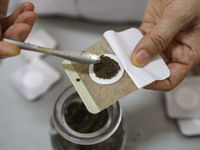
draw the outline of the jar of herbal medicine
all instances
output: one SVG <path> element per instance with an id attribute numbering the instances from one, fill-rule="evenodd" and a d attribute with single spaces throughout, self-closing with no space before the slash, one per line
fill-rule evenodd
<path id="1" fill-rule="evenodd" d="M 54 150 L 123 150 L 126 140 L 126 130 L 124 122 L 122 118 L 122 111 L 119 102 L 117 102 L 101 112 L 97 114 L 92 114 L 88 112 L 81 100 L 81 99 L 73 86 L 70 86 L 59 96 L 55 104 L 51 120 L 51 129 L 50 133 L 51 143 Z"/>

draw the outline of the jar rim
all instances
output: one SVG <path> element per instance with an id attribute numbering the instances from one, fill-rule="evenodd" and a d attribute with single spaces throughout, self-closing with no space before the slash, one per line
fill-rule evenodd
<path id="1" fill-rule="evenodd" d="M 73 143 L 84 145 L 90 145 L 99 143 L 105 140 L 111 136 L 117 129 L 119 126 L 122 119 L 122 111 L 119 102 L 114 103 L 114 104 L 107 108 L 108 114 L 109 115 L 107 123 L 105 124 L 103 128 L 97 131 L 90 133 L 79 133 L 70 128 L 65 120 L 64 115 L 64 108 L 67 102 L 69 102 L 75 98 L 77 99 L 77 97 L 81 99 L 78 94 L 74 87 L 71 85 L 64 90 L 57 99 L 54 105 L 54 107 L 52 117 L 53 123 L 55 127 L 59 134 L 65 138 L 67 140 Z"/>

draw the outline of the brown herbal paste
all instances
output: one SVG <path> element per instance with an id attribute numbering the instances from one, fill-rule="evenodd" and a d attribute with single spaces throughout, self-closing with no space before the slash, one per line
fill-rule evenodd
<path id="1" fill-rule="evenodd" d="M 107 56 L 102 55 L 100 58 L 101 58 L 101 61 L 98 63 L 94 64 L 94 71 L 97 77 L 105 79 L 110 79 L 115 76 L 117 76 L 115 75 L 119 72 L 120 68 L 119 63 Z"/>
<path id="2" fill-rule="evenodd" d="M 80 133 L 91 133 L 96 131 L 102 128 L 106 123 L 108 119 L 108 114 L 107 110 L 105 110 L 97 114 L 93 114 L 89 113 L 83 103 L 78 102 L 74 102 L 70 104 L 65 113 L 65 118 L 67 123 L 71 129 Z"/>

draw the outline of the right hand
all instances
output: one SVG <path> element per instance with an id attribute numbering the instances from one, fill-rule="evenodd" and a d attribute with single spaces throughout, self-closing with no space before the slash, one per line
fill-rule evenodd
<path id="1" fill-rule="evenodd" d="M 169 78 L 161 81 L 156 81 L 149 85 L 145 87 L 149 89 L 166 91 L 171 90 L 177 86 L 186 76 L 195 63 L 200 62 L 200 0 L 149 0 L 147 6 L 142 24 L 140 29 L 144 34 L 144 36 L 133 51 L 131 59 L 134 65 L 141 67 L 145 65 L 156 55 L 160 54 L 165 61 L 171 73 Z"/>

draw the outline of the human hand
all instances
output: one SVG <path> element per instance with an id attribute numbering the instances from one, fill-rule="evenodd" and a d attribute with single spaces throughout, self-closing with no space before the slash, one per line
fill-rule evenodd
<path id="1" fill-rule="evenodd" d="M 149 0 L 146 9 L 143 21 L 140 29 L 144 36 L 138 44 L 134 50 L 131 57 L 132 63 L 137 66 L 141 67 L 147 64 L 155 55 L 160 54 L 163 59 L 166 63 L 171 73 L 169 78 L 161 81 L 156 81 L 149 85 L 144 88 L 148 89 L 159 90 L 167 91 L 172 89 L 178 85 L 184 78 L 188 73 L 194 64 L 200 62 L 200 6 L 200 0 Z"/>
<path id="2" fill-rule="evenodd" d="M 20 5 L 10 16 L 6 17 L 7 10 L 8 6 L 8 0 L 1 0 L 0 3 L 0 38 L 6 38 L 15 40 L 20 41 L 24 41 L 27 37 L 29 34 L 31 30 L 33 25 L 37 18 L 36 14 L 32 11 L 34 11 L 34 7 L 33 4 L 27 2 Z M 9 43 L 2 41 L 0 41 L 0 59 L 1 59 L 17 55 L 20 53 L 20 48 Z"/>

